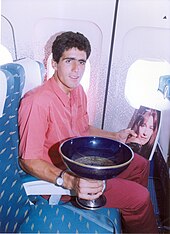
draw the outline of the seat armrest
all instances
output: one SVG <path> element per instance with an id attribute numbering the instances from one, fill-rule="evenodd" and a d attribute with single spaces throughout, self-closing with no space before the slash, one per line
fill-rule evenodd
<path id="1" fill-rule="evenodd" d="M 52 195 L 50 194 L 57 195 L 67 195 L 74 196 L 74 193 L 70 190 L 62 188 L 57 186 L 52 183 L 41 180 L 26 182 L 23 183 L 24 187 L 27 194 L 28 195 Z"/>
<path id="2" fill-rule="evenodd" d="M 30 175 L 24 173 L 23 175 L 20 175 L 27 195 L 52 195 L 50 194 L 57 195 L 66 195 L 75 196 L 75 192 L 71 190 L 70 190 L 60 187 L 57 186 L 52 183 L 42 180 L 39 179 Z"/>

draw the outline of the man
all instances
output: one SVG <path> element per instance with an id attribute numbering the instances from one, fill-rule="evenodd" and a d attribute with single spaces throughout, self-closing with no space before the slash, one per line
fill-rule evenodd
<path id="1" fill-rule="evenodd" d="M 58 154 L 58 148 L 61 141 L 71 137 L 93 135 L 107 137 L 125 142 L 129 134 L 134 135 L 133 131 L 129 129 L 123 130 L 117 133 L 110 132 L 95 128 L 89 125 L 87 110 L 87 103 L 86 96 L 80 83 L 85 67 L 86 62 L 91 52 L 89 40 L 80 33 L 66 32 L 58 36 L 53 43 L 52 50 L 53 59 L 52 64 L 54 71 L 53 77 L 47 81 L 41 86 L 27 93 L 22 100 L 19 111 L 20 149 L 20 163 L 22 168 L 27 172 L 34 176 L 58 185 L 58 178 L 62 176 L 63 180 L 62 186 L 68 189 L 74 189 L 78 197 L 89 200 L 98 198 L 103 193 L 103 182 L 101 181 L 79 178 L 69 172 L 64 171 L 65 168 Z M 137 232 L 150 233 L 157 232 L 156 224 L 150 199 L 147 186 L 149 166 L 148 161 L 137 155 L 136 155 L 128 168 L 116 178 L 107 181 L 105 193 L 107 200 L 106 206 L 120 208 L 122 215 L 123 225 L 125 232 Z"/>

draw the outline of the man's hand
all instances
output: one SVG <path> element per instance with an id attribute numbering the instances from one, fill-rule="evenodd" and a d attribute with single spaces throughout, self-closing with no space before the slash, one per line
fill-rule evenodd
<path id="1" fill-rule="evenodd" d="M 82 199 L 88 200 L 92 200 L 96 199 L 102 195 L 103 191 L 104 185 L 103 181 L 92 180 L 88 179 L 77 178 L 76 188 L 75 189 L 78 197 Z"/>

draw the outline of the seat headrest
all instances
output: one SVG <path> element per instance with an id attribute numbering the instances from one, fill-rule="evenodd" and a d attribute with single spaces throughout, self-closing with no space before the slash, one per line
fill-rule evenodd
<path id="1" fill-rule="evenodd" d="M 16 61 L 16 63 L 22 65 L 25 71 L 25 83 L 23 91 L 23 95 L 28 91 L 42 84 L 43 80 L 43 71 L 42 73 L 43 64 L 41 67 L 41 63 L 29 58 L 26 58 Z"/>
<path id="2" fill-rule="evenodd" d="M 8 49 L 4 46 L 1 44 L 0 45 L 0 65 L 3 65 L 4 64 L 13 62 L 12 56 Z"/>

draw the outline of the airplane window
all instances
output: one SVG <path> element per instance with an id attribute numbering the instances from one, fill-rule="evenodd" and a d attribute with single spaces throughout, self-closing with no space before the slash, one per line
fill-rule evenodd
<path id="1" fill-rule="evenodd" d="M 144 60 L 140 59 L 142 60 L 136 60 L 130 67 L 128 71 L 125 86 L 125 97 L 129 104 L 133 107 L 137 109 L 138 109 L 140 105 L 147 106 L 153 108 L 160 109 L 164 109 L 166 104 L 162 94 L 158 91 L 159 81 L 159 77 L 163 75 L 170 74 L 170 65 L 168 62 L 160 60 Z"/>

